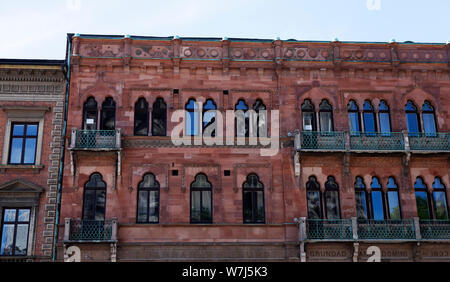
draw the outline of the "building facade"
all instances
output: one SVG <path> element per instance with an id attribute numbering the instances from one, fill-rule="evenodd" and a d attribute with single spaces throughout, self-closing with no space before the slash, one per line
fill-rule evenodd
<path id="1" fill-rule="evenodd" d="M 1 228 L 0 237 L 0 261 L 51 261 L 53 254 L 56 212 L 57 208 L 57 188 L 61 153 L 64 103 L 66 86 L 64 60 L 23 60 L 1 59 L 0 64 L 0 209 Z"/>
<path id="2" fill-rule="evenodd" d="M 70 247 L 77 247 L 81 261 L 366 261 L 379 253 L 382 261 L 450 261 L 449 180 L 450 147 L 449 120 L 450 87 L 449 66 L 450 48 L 448 44 L 320 42 L 285 40 L 73 35 L 69 34 L 70 84 L 64 169 L 57 255 L 59 260 L 68 259 L 75 254 Z M 216 127 L 214 137 L 226 136 L 226 142 L 208 145 L 207 140 L 189 143 L 215 122 L 224 128 Z M 228 118 L 225 113 L 241 110 L 242 118 Z M 262 153 L 275 143 L 276 153 Z M 188 136 L 183 139 L 176 133 L 181 130 Z M 257 143 L 251 143 L 252 136 L 259 136 Z"/>

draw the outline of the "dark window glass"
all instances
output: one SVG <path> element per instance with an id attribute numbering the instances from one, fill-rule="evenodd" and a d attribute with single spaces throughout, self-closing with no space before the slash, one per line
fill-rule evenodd
<path id="1" fill-rule="evenodd" d="M 160 97 L 156 99 L 157 100 L 153 103 L 152 114 L 152 136 L 166 136 L 167 113 L 167 106 L 163 99 L 163 98 Z"/>
<path id="2" fill-rule="evenodd" d="M 159 196 L 160 186 L 158 181 L 156 181 L 154 174 L 150 173 L 144 175 L 143 179 L 138 185 L 138 208 L 137 223 L 159 223 Z"/>
<path id="3" fill-rule="evenodd" d="M 315 111 L 314 106 L 309 99 L 305 99 L 304 103 L 302 105 L 302 115 L 303 127 L 303 131 L 316 131 L 316 124 Z"/>
<path id="4" fill-rule="evenodd" d="M 349 122 L 350 134 L 353 135 L 358 135 L 361 130 L 360 131 L 359 116 L 359 110 L 357 105 L 355 101 L 351 100 L 348 105 L 348 112 Z"/>
<path id="5" fill-rule="evenodd" d="M 198 135 L 199 133 L 199 109 L 198 105 L 195 100 L 196 99 L 189 99 L 188 102 L 185 107 L 187 112 L 186 119 L 186 134 L 187 136 L 191 136 Z"/>
<path id="6" fill-rule="evenodd" d="M 149 115 L 148 104 L 145 98 L 141 98 L 135 103 L 134 128 L 134 135 L 142 136 L 146 136 L 148 135 L 149 123 Z"/>
<path id="7" fill-rule="evenodd" d="M 334 131 L 333 120 L 333 111 L 332 107 L 328 102 L 327 100 L 322 100 L 322 101 L 319 106 L 319 118 L 320 128 L 321 132 L 330 132 Z"/>
<path id="8" fill-rule="evenodd" d="M 202 173 L 196 175 L 195 181 L 191 183 L 190 191 L 191 195 L 191 223 L 212 223 L 212 185 L 208 180 L 206 175 Z"/>
<path id="9" fill-rule="evenodd" d="M 98 173 L 93 173 L 90 177 L 89 181 L 85 185 L 84 189 L 83 214 L 83 220 L 105 220 L 106 198 L 106 183 L 102 180 L 102 176 Z"/>
<path id="10" fill-rule="evenodd" d="M 101 113 L 101 117 L 100 130 L 115 130 L 115 122 L 116 108 L 116 104 L 113 98 L 109 97 L 107 98 L 106 98 L 102 105 Z"/>
<path id="11" fill-rule="evenodd" d="M 362 219 L 364 220 L 369 218 L 368 212 L 368 208 L 367 197 L 366 187 L 362 178 L 358 176 L 355 181 L 354 188 L 355 186 L 356 200 L 356 205 L 357 217 L 358 219 Z"/>
<path id="12" fill-rule="evenodd" d="M 428 101 L 425 101 L 425 102 L 422 108 L 422 115 L 424 131 L 426 135 L 430 136 L 435 136 L 436 134 L 436 127 L 434 109 Z"/>
<path id="13" fill-rule="evenodd" d="M 334 176 L 329 176 L 326 183 L 325 184 L 325 199 L 326 213 L 327 219 L 340 219 L 340 208 L 339 187 L 335 180 Z"/>
<path id="14" fill-rule="evenodd" d="M 236 114 L 235 112 L 236 117 L 235 122 L 236 132 L 236 136 L 239 137 L 249 137 L 249 117 L 248 112 L 249 108 L 248 106 L 243 99 L 240 99 L 236 105 L 235 106 Z"/>
<path id="15" fill-rule="evenodd" d="M 450 219 L 449 218 L 448 214 L 447 199 L 446 194 L 445 187 L 442 183 L 440 178 L 436 177 L 434 181 L 432 186 L 433 188 L 433 203 L 434 209 L 435 219 L 444 220 Z"/>
<path id="16" fill-rule="evenodd" d="M 384 135 L 390 134 L 391 130 L 390 121 L 390 114 L 388 105 L 384 101 L 380 101 L 379 108 L 379 116 L 380 132 Z"/>
<path id="17" fill-rule="evenodd" d="M 38 127 L 38 123 L 12 123 L 11 140 L 10 147 L 9 164 L 35 164 L 36 152 L 37 147 Z"/>
<path id="18" fill-rule="evenodd" d="M 246 181 L 243 185 L 243 215 L 244 223 L 264 223 L 265 221 L 264 191 L 264 185 L 259 181 L 259 177 L 255 174 L 248 174 Z"/>
<path id="19" fill-rule="evenodd" d="M 431 219 L 431 215 L 429 205 L 429 201 L 427 189 L 421 177 L 417 177 L 414 185 L 415 191 L 416 202 L 418 215 L 420 219 L 424 220 Z"/>
<path id="20" fill-rule="evenodd" d="M 214 137 L 216 132 L 217 124 L 213 125 L 216 121 L 216 113 L 217 107 L 213 100 L 212 99 L 208 99 L 203 106 L 203 131 L 205 135 L 206 136 L 210 136 Z M 208 132 L 205 131 L 206 128 L 208 128 Z"/>
<path id="21" fill-rule="evenodd" d="M 374 177 L 372 178 L 371 187 L 372 213 L 373 219 L 376 220 L 383 220 L 385 219 L 384 215 L 383 194 L 378 178 Z"/>
<path id="22" fill-rule="evenodd" d="M 31 210 L 26 208 L 16 208 L 12 209 L 8 208 L 3 210 L 3 215 L 0 238 L 1 241 L 0 256 L 27 256 L 29 230 L 30 220 L 30 214 Z"/>
<path id="23" fill-rule="evenodd" d="M 320 186 L 315 176 L 310 176 L 308 182 L 306 183 L 307 197 L 308 218 L 311 219 L 321 219 L 322 217 L 322 212 L 321 197 Z"/>
<path id="24" fill-rule="evenodd" d="M 366 135 L 372 135 L 376 132 L 375 117 L 373 107 L 370 102 L 370 101 L 365 100 L 363 107 L 363 112 L 364 128 Z"/>
<path id="25" fill-rule="evenodd" d="M 97 129 L 98 109 L 96 100 L 92 97 L 89 97 L 85 103 L 84 102 L 83 111 L 83 129 L 88 130 L 95 130 Z"/>
<path id="26" fill-rule="evenodd" d="M 408 134 L 413 136 L 420 132 L 419 122 L 417 109 L 413 103 L 412 101 L 408 101 L 405 107 L 407 126 Z"/>
<path id="27" fill-rule="evenodd" d="M 267 137 L 267 114 L 266 107 L 262 101 L 263 100 L 257 99 L 254 104 L 253 107 L 254 113 L 252 129 L 252 136 L 255 137 L 255 136 L 260 137 Z"/>
<path id="28" fill-rule="evenodd" d="M 398 192 L 398 188 L 393 177 L 389 177 L 388 180 L 387 186 L 388 190 L 387 194 L 387 198 L 389 218 L 392 219 L 401 219 L 401 214 L 399 198 Z"/>

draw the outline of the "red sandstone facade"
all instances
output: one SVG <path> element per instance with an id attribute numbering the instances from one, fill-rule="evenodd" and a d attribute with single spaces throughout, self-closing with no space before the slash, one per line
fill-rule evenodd
<path id="1" fill-rule="evenodd" d="M 67 152 L 64 167 L 58 251 L 58 259 L 62 260 L 66 249 L 73 244 L 81 248 L 81 261 L 178 261 L 187 260 L 212 261 L 235 260 L 260 261 L 364 261 L 368 260 L 367 247 L 376 245 L 380 248 L 383 261 L 450 261 L 450 239 L 421 241 L 414 239 L 344 240 L 326 241 L 305 239 L 303 218 L 308 217 L 306 184 L 310 176 L 315 176 L 322 192 L 329 176 L 333 176 L 339 187 L 340 218 L 349 219 L 357 217 L 354 182 L 359 175 L 369 189 L 373 176 L 378 178 L 385 194 L 388 177 L 394 177 L 397 185 L 402 219 L 418 218 L 414 186 L 417 177 L 422 177 L 429 190 L 437 176 L 446 188 L 447 214 L 450 196 L 449 146 L 439 151 L 404 149 L 397 151 L 350 149 L 348 133 L 343 150 L 311 150 L 296 147 L 296 130 L 304 131 L 302 120 L 302 105 L 307 98 L 314 104 L 317 115 L 320 102 L 326 99 L 332 107 L 334 132 L 349 132 L 348 104 L 352 99 L 358 104 L 361 116 L 364 101 L 369 99 L 376 108 L 382 99 L 390 106 L 390 126 L 392 132 L 407 132 L 405 105 L 412 100 L 420 109 L 426 100 L 433 105 L 437 132 L 449 132 L 450 112 L 449 45 L 439 44 L 312 42 L 272 40 L 173 38 L 70 35 L 70 89 L 66 143 Z M 173 146 L 170 141 L 171 131 L 177 123 L 171 122 L 171 113 L 184 108 L 190 98 L 203 102 L 212 98 L 220 111 L 233 110 L 241 98 L 251 107 L 259 98 L 268 110 L 280 110 L 280 150 L 274 157 L 260 156 L 260 146 Z M 106 240 L 96 242 L 70 239 L 71 220 L 83 218 L 85 185 L 94 173 L 99 173 L 106 184 L 105 220 L 111 220 L 112 235 Z M 115 102 L 115 144 L 113 148 L 79 148 L 75 143 L 77 129 L 82 129 L 84 103 L 93 96 L 98 104 L 99 124 L 102 103 L 110 96 Z M 194 224 L 190 222 L 190 188 L 198 173 L 204 173 L 212 186 L 212 224 Z M 152 173 L 160 184 L 158 222 L 154 224 L 137 224 L 138 186 L 146 173 Z M 251 173 L 257 174 L 264 187 L 264 224 L 243 224 L 243 184 Z M 157 98 L 163 98 L 167 106 L 167 137 L 151 136 L 151 108 Z M 134 136 L 135 104 L 142 96 L 150 107 L 150 128 L 148 136 Z"/>

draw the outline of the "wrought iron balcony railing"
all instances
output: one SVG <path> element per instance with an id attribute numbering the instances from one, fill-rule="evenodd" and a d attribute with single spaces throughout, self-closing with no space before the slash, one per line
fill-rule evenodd
<path id="1" fill-rule="evenodd" d="M 373 151 L 401 151 L 405 150 L 405 145 L 403 133 L 394 132 L 388 133 L 372 133 L 352 132 L 350 135 L 350 150 Z"/>
<path id="2" fill-rule="evenodd" d="M 450 133 L 409 133 L 408 136 L 410 149 L 413 151 L 450 151 Z"/>
<path id="3" fill-rule="evenodd" d="M 64 241 L 74 241 L 97 242 L 108 242 L 117 240 L 117 219 L 109 220 L 94 220 L 66 219 L 65 224 L 65 228 Z"/>
<path id="4" fill-rule="evenodd" d="M 116 130 L 82 130 L 72 129 L 72 133 L 71 148 L 74 149 L 118 149 L 121 147 L 120 142 L 120 129 Z"/>
<path id="5" fill-rule="evenodd" d="M 420 223 L 420 231 L 422 239 L 427 240 L 450 240 L 450 220 L 421 220 Z"/>
<path id="6" fill-rule="evenodd" d="M 416 239 L 414 224 L 414 220 L 405 219 L 401 220 L 358 220 L 358 239 L 391 240 L 401 240 Z"/>
<path id="7" fill-rule="evenodd" d="M 302 131 L 300 138 L 301 138 L 300 142 L 302 150 L 345 150 L 345 143 L 344 132 L 322 132 Z"/>
<path id="8" fill-rule="evenodd" d="M 308 219 L 306 222 L 306 235 L 308 239 L 315 240 L 352 240 L 353 238 L 352 222 L 351 219 L 338 219 L 334 220 L 320 219 Z"/>

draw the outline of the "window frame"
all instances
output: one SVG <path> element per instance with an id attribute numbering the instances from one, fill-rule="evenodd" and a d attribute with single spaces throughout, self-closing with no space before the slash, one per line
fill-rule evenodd
<path id="1" fill-rule="evenodd" d="M 325 218 L 331 220 L 341 219 L 342 217 L 341 209 L 340 196 L 340 191 L 339 186 L 334 176 L 328 176 L 325 185 L 325 189 L 323 194 L 324 200 L 323 198 L 324 212 Z M 337 208 L 338 214 L 338 218 L 334 219 L 329 219 L 327 204 L 327 192 L 337 192 L 337 200 L 338 204 Z M 331 178 L 336 185 L 336 187 L 332 187 L 330 186 L 331 180 Z"/>
<path id="2" fill-rule="evenodd" d="M 302 131 L 313 132 L 317 131 L 316 118 L 315 107 L 311 100 L 309 99 L 305 99 L 301 106 L 302 116 Z M 305 114 L 311 114 L 312 116 L 312 126 L 311 130 L 305 128 Z"/>
<path id="3" fill-rule="evenodd" d="M 19 257 L 28 256 L 30 252 L 29 247 L 30 249 L 30 232 L 33 231 L 33 207 L 8 207 L 4 206 L 6 207 L 2 207 L 2 210 L 0 214 L 1 218 L 0 233 L 0 257 Z M 12 255 L 1 255 L 1 246 L 3 239 L 3 231 L 5 223 L 4 215 L 6 210 L 16 210 L 15 219 L 13 223 L 8 221 L 6 224 L 14 226 L 13 245 L 14 249 Z M 17 255 L 15 253 L 17 230 L 19 224 L 27 224 L 28 226 L 27 234 L 26 239 L 26 253 L 24 256 L 23 254 Z M 28 221 L 18 221 L 18 210 L 29 210 L 29 216 Z"/>
<path id="4" fill-rule="evenodd" d="M 102 104 L 102 106 L 100 112 L 100 120 L 99 129 L 102 130 L 116 130 L 116 125 L 117 109 L 117 105 L 113 97 L 109 96 L 110 97 L 106 97 Z M 105 122 L 106 116 L 108 113 L 113 114 L 114 122 L 114 124 L 113 129 L 105 129 L 106 125 Z M 110 102 L 111 100 L 111 105 L 108 105 L 107 102 Z"/>
<path id="5" fill-rule="evenodd" d="M 382 188 L 382 185 L 378 177 L 377 176 L 373 176 L 372 179 L 370 186 L 370 207 L 371 215 L 370 219 L 375 220 L 387 220 L 386 211 L 385 194 Z M 383 219 L 375 219 L 375 214 L 373 202 L 373 192 L 380 192 L 381 194 L 382 209 L 383 215 Z M 379 187 L 373 187 L 373 183 L 374 179 L 376 179 L 379 185 Z"/>
<path id="6" fill-rule="evenodd" d="M 396 192 L 397 194 L 397 198 L 399 209 L 400 219 L 397 220 L 402 220 L 402 208 L 400 194 L 400 188 L 399 190 L 396 180 L 395 182 L 395 177 L 391 176 L 389 177 L 388 178 L 388 182 L 386 185 L 386 210 L 387 210 L 385 218 L 391 219 L 392 220 L 390 211 L 389 198 L 389 192 Z M 393 179 L 393 183 L 396 187 L 395 188 L 391 187 L 389 187 L 389 179 Z"/>
<path id="7" fill-rule="evenodd" d="M 378 126 L 380 134 L 381 134 L 384 136 L 390 136 L 392 132 L 392 125 L 391 121 L 390 108 L 388 104 L 385 100 L 381 100 L 379 104 L 378 111 Z M 383 128 L 382 123 L 381 114 L 387 114 L 388 120 L 389 132 L 383 132 L 382 129 Z M 382 109 L 381 104 L 382 106 L 382 102 L 385 105 L 386 109 Z"/>
<path id="8" fill-rule="evenodd" d="M 137 190 L 137 195 L 136 216 L 136 223 L 139 224 L 159 224 L 160 220 L 160 201 L 161 191 L 160 184 L 157 180 L 155 174 L 151 173 L 145 173 L 142 178 L 142 180 L 138 183 Z M 139 221 L 139 215 L 140 191 L 146 191 L 148 192 L 147 199 L 147 214 L 146 212 L 147 220 L 145 221 Z M 151 221 L 149 220 L 150 216 L 150 192 L 158 192 L 157 203 L 158 203 L 157 216 L 157 221 Z M 157 185 L 154 187 L 140 187 L 142 182 L 144 182 L 145 178 L 148 175 L 153 175 L 154 181 Z"/>
<path id="9" fill-rule="evenodd" d="M 366 136 L 375 136 L 378 131 L 377 126 L 377 122 L 374 108 L 370 100 L 365 100 L 363 106 L 362 117 L 363 115 L 364 132 Z M 372 119 L 373 127 L 374 130 L 370 132 L 367 131 L 369 120 L 368 115 L 370 115 Z M 366 108 L 366 105 L 369 105 L 370 109 Z"/>
<path id="10" fill-rule="evenodd" d="M 424 103 L 422 106 L 422 113 L 423 133 L 428 137 L 432 137 L 436 136 L 438 131 L 436 119 L 435 109 L 432 104 L 428 101 L 424 101 Z M 432 116 L 433 120 L 434 132 L 426 132 L 426 125 L 424 116 L 426 115 L 428 115 Z M 424 110 L 426 103 L 432 109 L 430 110 Z"/>
<path id="11" fill-rule="evenodd" d="M 134 106 L 134 121 L 133 132 L 134 136 L 148 136 L 149 130 L 149 105 L 147 101 L 144 97 L 140 97 L 136 102 Z M 143 120 L 144 125 L 146 125 L 146 133 L 144 134 L 138 134 L 137 132 L 137 128 L 136 123 L 138 119 L 136 118 L 141 117 Z M 143 102 L 144 108 L 141 113 L 139 108 L 139 111 L 137 110 L 138 104 Z"/>
<path id="12" fill-rule="evenodd" d="M 425 192 L 427 199 L 426 198 L 427 203 L 428 213 L 428 219 L 424 219 L 427 220 L 431 220 L 434 218 L 433 213 L 432 201 L 428 189 L 427 185 L 424 180 L 421 176 L 417 176 L 414 185 L 413 185 L 416 203 L 417 216 L 420 218 L 419 213 L 417 202 L 417 198 L 416 193 L 419 192 Z M 418 179 L 420 179 L 424 187 L 421 187 L 417 188 L 416 185 Z"/>
<path id="13" fill-rule="evenodd" d="M 8 165 L 22 165 L 31 166 L 36 165 L 37 151 L 38 146 L 39 130 L 39 122 L 19 122 L 13 121 L 12 123 L 11 121 L 10 134 L 9 146 L 8 161 Z M 11 163 L 11 159 L 12 155 L 11 155 L 13 147 L 12 144 L 14 138 L 21 138 L 22 140 L 21 159 L 20 163 Z M 34 138 L 35 140 L 34 156 L 33 159 L 34 159 L 33 163 L 24 163 L 25 157 L 26 143 L 25 141 L 29 138 Z M 16 125 L 24 125 L 24 132 L 22 136 L 14 136 L 13 132 L 15 124 Z M 27 136 L 26 132 L 29 125 L 37 125 L 37 131 L 35 136 L 27 137 Z"/>
<path id="14" fill-rule="evenodd" d="M 322 196 L 322 192 L 320 188 L 320 184 L 318 181 L 316 176 L 314 175 L 310 175 L 312 176 L 309 176 L 305 186 L 306 186 L 306 199 L 307 211 L 308 219 L 323 219 L 324 217 L 323 204 Z M 308 192 L 318 192 L 319 205 L 320 215 L 319 213 L 319 218 L 311 218 L 310 215 L 309 205 Z M 314 181 L 317 185 L 317 187 L 313 187 L 313 188 L 308 187 L 308 183 L 312 182 L 312 179 L 314 179 Z"/>
<path id="15" fill-rule="evenodd" d="M 367 187 L 364 181 L 364 178 L 360 176 L 356 176 L 355 179 L 354 187 L 355 191 L 355 204 L 357 204 L 356 201 L 356 194 L 357 192 L 362 193 L 360 192 L 364 193 L 365 202 L 365 206 L 366 210 L 365 209 L 366 217 L 367 218 L 363 219 L 358 217 L 358 211 L 357 206 L 355 206 L 356 212 L 356 216 L 358 220 L 369 220 L 371 217 L 370 212 L 371 214 L 370 207 L 370 203 L 369 194 L 367 190 Z M 357 183 L 358 179 L 360 179 L 363 186 L 364 187 L 357 187 Z"/>
<path id="16" fill-rule="evenodd" d="M 213 224 L 213 192 L 213 186 L 211 182 L 208 179 L 207 175 L 204 173 L 199 173 L 194 177 L 194 181 L 190 184 L 190 224 Z M 203 201 L 203 192 L 205 191 L 210 192 L 210 201 L 211 219 L 209 220 L 204 220 L 202 216 L 201 209 Z M 194 221 L 192 217 L 192 209 L 193 205 L 192 200 L 192 192 L 200 192 L 200 220 L 198 221 Z M 205 178 L 207 183 L 209 183 L 210 187 L 192 187 L 193 183 L 197 182 L 197 177 L 202 174 Z"/>
<path id="17" fill-rule="evenodd" d="M 325 133 L 334 132 L 334 123 L 333 110 L 333 106 L 329 103 L 327 99 L 323 99 L 319 105 L 319 129 L 321 133 Z M 331 131 L 323 131 L 322 129 L 321 114 L 324 113 L 330 113 L 331 125 Z M 326 109 L 327 106 L 331 107 L 329 108 L 331 109 Z M 326 103 L 326 105 L 322 105 L 325 103 Z"/>
<path id="18" fill-rule="evenodd" d="M 347 105 L 347 114 L 349 122 L 349 128 L 350 136 L 358 136 L 360 135 L 362 130 L 361 125 L 361 119 L 359 111 L 359 107 L 356 101 L 354 100 L 350 100 Z M 350 114 L 353 114 L 357 116 L 356 122 L 357 120 L 358 124 L 358 131 L 351 131 L 352 127 L 351 125 L 353 119 L 350 118 Z M 355 109 L 351 108 L 351 104 L 355 105 Z"/>
<path id="19" fill-rule="evenodd" d="M 264 184 L 260 181 L 259 176 L 255 173 L 251 173 L 247 175 L 246 180 L 242 185 L 242 202 L 243 220 L 243 224 L 265 224 L 266 222 L 265 199 L 265 193 Z M 244 192 L 251 193 L 252 202 L 252 206 L 251 209 L 252 213 L 251 220 L 246 220 L 245 215 L 244 196 Z M 258 203 L 257 198 L 258 192 L 262 193 L 263 218 L 263 219 L 264 220 L 260 221 L 255 220 L 256 214 L 258 213 L 257 210 Z M 259 183 L 263 186 L 261 188 L 257 187 L 245 187 L 245 184 L 248 183 L 250 175 L 251 176 L 256 176 L 257 183 Z"/>
<path id="20" fill-rule="evenodd" d="M 106 219 L 106 212 L 107 202 L 106 204 L 107 198 L 107 185 L 106 181 L 103 180 L 103 175 L 97 172 L 93 172 L 89 177 L 89 180 L 84 184 L 83 189 L 83 197 L 82 216 L 82 220 L 103 221 L 107 220 Z M 96 192 L 100 190 L 104 190 L 105 196 L 104 211 L 102 220 L 99 220 L 95 219 L 96 213 L 94 210 L 94 219 L 85 218 L 85 216 L 86 192 L 88 190 L 93 190 Z M 92 177 L 97 174 L 101 176 L 101 180 L 105 185 L 105 187 L 86 187 L 89 182 L 91 181 Z M 97 197 L 97 193 L 95 193 L 95 196 L 93 204 L 94 208 L 98 207 L 97 206 L 97 202 L 98 198 Z"/>
<path id="21" fill-rule="evenodd" d="M 419 133 L 421 133 L 421 122 L 419 113 L 418 108 L 413 101 L 409 100 L 408 100 L 404 108 L 405 110 L 406 125 L 406 129 L 408 133 L 409 136 L 418 136 Z M 413 113 L 416 117 L 417 123 L 417 132 L 410 132 L 408 128 L 408 123 L 409 125 L 408 119 L 408 115 L 412 115 Z M 416 109 L 414 110 L 407 109 L 409 103 Z"/>

